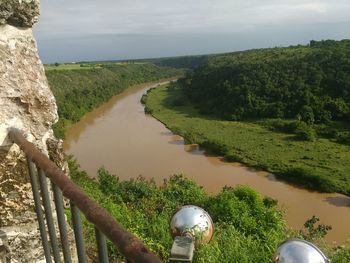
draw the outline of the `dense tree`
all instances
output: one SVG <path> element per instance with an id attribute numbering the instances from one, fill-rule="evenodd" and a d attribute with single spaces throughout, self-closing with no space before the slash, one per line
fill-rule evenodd
<path id="1" fill-rule="evenodd" d="M 202 112 L 215 114 L 230 120 L 236 120 L 254 117 L 277 117 L 294 118 L 299 117 L 307 123 L 326 123 L 332 120 L 349 120 L 350 110 L 350 40 L 336 41 L 326 40 L 328 41 L 311 41 L 309 45 L 284 48 L 261 49 L 214 56 L 209 56 L 207 63 L 196 69 L 183 80 L 183 84 L 190 99 L 198 105 Z"/>

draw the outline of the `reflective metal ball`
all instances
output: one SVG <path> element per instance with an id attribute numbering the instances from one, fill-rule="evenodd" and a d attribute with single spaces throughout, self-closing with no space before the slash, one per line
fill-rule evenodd
<path id="1" fill-rule="evenodd" d="M 171 233 L 173 238 L 179 236 L 190 235 L 194 240 L 196 245 L 208 243 L 211 239 L 213 235 L 214 231 L 214 226 L 212 220 L 210 216 L 206 211 L 199 207 L 191 205 L 187 205 L 180 208 L 173 216 L 170 225 Z"/>
<path id="2" fill-rule="evenodd" d="M 323 253 L 321 250 L 311 243 L 300 239 L 290 239 L 281 244 L 277 251 L 273 257 L 273 263 L 329 263 L 330 261 Z"/>

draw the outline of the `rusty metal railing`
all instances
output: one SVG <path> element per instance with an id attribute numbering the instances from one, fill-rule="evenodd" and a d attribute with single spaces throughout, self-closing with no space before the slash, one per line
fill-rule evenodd
<path id="1" fill-rule="evenodd" d="M 13 142 L 17 144 L 23 151 L 26 155 L 28 163 L 28 167 L 38 221 L 46 262 L 52 262 L 52 256 L 55 263 L 61 262 L 61 251 L 62 253 L 64 262 L 68 263 L 72 261 L 71 257 L 63 204 L 62 195 L 70 200 L 72 217 L 72 223 L 75 236 L 75 240 L 79 262 L 83 263 L 87 262 L 86 254 L 80 217 L 80 210 L 95 227 L 95 233 L 98 251 L 99 262 L 108 262 L 107 250 L 105 237 L 112 241 L 119 251 L 124 255 L 128 262 L 157 263 L 162 262 L 156 255 L 150 252 L 140 240 L 117 223 L 108 212 L 97 204 L 91 199 L 73 182 L 51 161 L 32 144 L 25 139 L 20 130 L 13 128 L 9 131 L 9 136 Z M 61 247 L 59 247 L 53 217 L 51 213 L 51 204 L 46 177 L 51 180 L 55 206 L 57 214 L 57 221 L 60 235 Z M 48 230 L 48 236 L 46 230 L 45 219 Z M 44 208 L 45 216 L 42 210 L 42 204 Z"/>

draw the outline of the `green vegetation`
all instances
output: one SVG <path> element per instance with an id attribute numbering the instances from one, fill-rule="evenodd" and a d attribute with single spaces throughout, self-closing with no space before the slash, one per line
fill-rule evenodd
<path id="1" fill-rule="evenodd" d="M 197 56 L 184 56 L 176 57 L 162 58 L 151 60 L 150 61 L 157 65 L 162 66 L 164 66 L 176 68 L 188 68 L 192 69 L 197 67 L 203 64 L 207 61 L 208 57 L 208 55 L 199 55 Z"/>
<path id="2" fill-rule="evenodd" d="M 350 178 L 348 174 L 350 167 L 349 149 L 350 143 L 350 40 L 334 41 L 328 40 L 318 42 L 312 40 L 308 46 L 295 46 L 284 48 L 263 49 L 208 56 L 206 62 L 187 74 L 185 78 L 171 88 L 155 91 L 147 103 L 145 109 L 166 124 L 169 128 L 185 137 L 188 141 L 198 143 L 218 154 L 224 155 L 228 160 L 240 161 L 245 164 L 272 172 L 281 178 L 308 188 L 330 192 L 337 192 L 350 195 Z"/>
<path id="3" fill-rule="evenodd" d="M 111 213 L 121 224 L 134 233 L 146 243 L 148 247 L 167 261 L 172 241 L 168 229 L 171 216 L 178 207 L 189 203 L 201 206 L 213 216 L 216 231 L 214 239 L 209 245 L 203 246 L 197 251 L 194 262 L 270 262 L 273 253 L 280 242 L 291 236 L 303 236 L 322 243 L 320 239 L 328 228 L 322 225 L 314 226 L 318 219 L 312 218 L 306 225 L 308 231 L 301 233 L 292 233 L 286 226 L 282 218 L 282 214 L 276 207 L 276 203 L 267 198 L 263 198 L 249 187 L 226 188 L 216 196 L 210 197 L 198 186 L 192 181 L 180 175 L 172 177 L 159 188 L 152 182 L 147 182 L 141 178 L 122 182 L 103 168 L 98 171 L 98 182 L 91 180 L 85 173 L 80 171 L 75 163 L 70 160 L 70 168 L 73 179 L 88 193 Z M 346 250 L 339 248 L 328 251 L 334 258 L 339 257 L 333 262 L 347 262 L 350 255 Z M 93 228 L 85 220 L 85 234 L 89 244 L 93 245 Z M 109 250 L 110 257 L 116 260 L 121 257 L 110 243 Z"/>
<path id="4" fill-rule="evenodd" d="M 77 64 L 79 63 L 64 64 L 54 63 L 56 64 L 51 64 L 45 65 L 45 71 L 47 72 L 53 70 L 73 70 L 90 69 L 99 68 L 102 66 L 98 64 Z"/>
<path id="5" fill-rule="evenodd" d="M 156 89 L 142 99 L 146 106 L 145 110 L 163 122 L 172 130 L 182 135 L 190 142 L 198 143 L 227 158 L 270 171 L 281 177 L 309 188 L 350 194 L 348 172 L 350 167 L 349 150 L 350 133 L 348 124 L 349 114 L 347 63 L 348 42 L 312 42 L 310 47 L 294 47 L 286 49 L 259 50 L 214 56 L 185 57 L 164 59 L 154 63 L 176 67 L 196 67 L 203 63 L 207 63 L 196 70 L 180 83 Z M 167 262 L 172 242 L 169 231 L 169 222 L 174 211 L 182 205 L 191 204 L 201 206 L 210 213 L 214 221 L 216 230 L 213 240 L 196 251 L 194 262 L 271 262 L 271 256 L 281 242 L 290 237 L 301 237 L 317 243 L 335 263 L 350 263 L 350 251 L 342 247 L 329 248 L 323 239 L 330 227 L 320 224 L 315 216 L 306 221 L 304 231 L 292 231 L 284 224 L 283 213 L 277 207 L 277 201 L 260 195 L 248 187 L 225 188 L 215 196 L 208 196 L 201 187 L 183 175 L 174 175 L 161 186 L 141 178 L 123 182 L 103 168 L 98 171 L 98 180 L 91 179 L 85 172 L 80 170 L 76 162 L 70 158 L 69 163 L 72 179 L 87 193 L 127 229 L 144 241 L 149 248 Z M 83 115 L 131 85 L 182 74 L 183 70 L 164 68 L 142 61 L 136 62 L 108 62 L 48 65 L 45 72 L 58 103 L 60 120 L 55 129 L 56 134 L 63 138 L 65 125 L 79 120 Z M 83 217 L 85 238 L 91 258 L 96 257 L 96 251 L 93 227 Z M 108 253 L 112 262 L 123 262 L 123 258 L 112 244 L 108 242 Z M 277 84 L 269 78 L 272 73 L 277 73 L 279 81 L 289 76 L 283 71 L 290 71 L 290 77 Z M 314 66 L 315 77 L 308 80 L 304 79 Z M 330 85 L 335 89 L 329 93 L 322 94 Z M 324 59 L 325 63 L 317 64 L 317 55 Z M 242 80 L 243 86 L 234 84 L 237 78 Z M 268 97 L 274 93 L 279 104 Z M 295 86 L 286 84 L 295 82 L 296 76 L 300 78 Z M 221 121 L 214 115 L 227 118 Z M 339 82 L 345 88 L 337 89 Z M 277 119 L 268 119 L 264 117 L 281 117 Z M 305 103 L 299 102 L 306 96 Z M 316 89 L 317 83 L 323 88 Z M 339 63 L 333 63 L 336 58 Z M 280 66 L 273 66 L 275 62 Z"/>
<path id="6" fill-rule="evenodd" d="M 183 74 L 183 70 L 161 67 L 148 63 L 139 64 L 127 63 L 107 63 L 103 64 L 84 63 L 82 64 L 72 64 L 52 65 L 46 67 L 46 75 L 57 102 L 58 107 L 59 121 L 54 127 L 55 135 L 60 138 L 64 138 L 64 128 L 67 124 L 79 121 L 82 116 L 96 107 L 105 102 L 113 96 L 123 91 L 129 86 L 142 83 Z"/>
<path id="7" fill-rule="evenodd" d="M 89 178 L 87 174 L 79 169 L 75 161 L 69 160 L 71 178 L 82 187 L 92 198 L 109 211 L 109 213 L 127 229 L 143 240 L 149 248 L 167 262 L 172 242 L 169 229 L 169 223 L 172 215 L 181 205 L 192 204 L 202 207 L 211 214 L 215 225 L 215 234 L 213 239 L 210 243 L 199 248 L 195 254 L 194 262 L 231 262 L 248 263 L 252 262 L 269 263 L 274 252 L 280 243 L 290 237 L 304 237 L 319 244 L 336 263 L 349 263 L 350 255 L 349 251 L 341 247 L 333 248 L 326 247 L 322 238 L 329 227 L 322 225 L 316 226 L 317 218 L 310 219 L 304 232 L 293 232 L 287 228 L 282 218 L 283 213 L 277 209 L 277 202 L 268 198 L 264 198 L 250 188 L 242 186 L 234 188 L 224 188 L 218 195 L 210 197 L 205 193 L 203 189 L 182 175 L 175 175 L 159 187 L 153 183 L 140 178 L 128 181 L 122 181 L 102 168 L 98 171 L 98 181 Z M 91 258 L 97 255 L 94 243 L 94 229 L 84 218 L 84 232 Z M 114 262 L 122 262 L 123 258 L 111 243 L 108 243 L 109 258 Z"/>
<path id="8" fill-rule="evenodd" d="M 270 119 L 260 119 L 241 121 L 233 121 L 221 120 L 214 116 L 204 115 L 190 102 L 185 93 L 186 92 L 180 84 L 173 84 L 169 86 L 165 86 L 154 89 L 142 100 L 146 103 L 145 110 L 165 124 L 169 129 L 182 136 L 191 143 L 197 143 L 217 154 L 225 156 L 227 160 L 238 161 L 247 165 L 271 172 L 279 177 L 307 188 L 331 192 L 337 192 L 350 195 L 350 178 L 348 174 L 350 170 L 349 151 L 349 146 L 336 143 L 326 138 L 313 138 L 307 142 L 301 139 L 315 136 L 304 122 L 292 120 Z"/>
<path id="9" fill-rule="evenodd" d="M 309 46 L 300 46 L 284 48 L 263 49 L 209 57 L 206 64 L 194 70 L 183 83 L 189 98 L 205 113 L 215 114 L 228 120 L 239 120 L 250 118 L 272 117 L 277 118 L 297 118 L 309 124 L 320 123 L 327 123 L 332 120 L 350 121 L 350 40 L 336 41 L 327 40 L 319 42 L 311 41 Z"/>

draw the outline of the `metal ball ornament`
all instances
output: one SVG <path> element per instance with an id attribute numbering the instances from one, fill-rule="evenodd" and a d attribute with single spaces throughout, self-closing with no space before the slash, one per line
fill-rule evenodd
<path id="1" fill-rule="evenodd" d="M 311 243 L 304 240 L 298 239 L 290 239 L 281 244 L 277 251 L 273 257 L 273 263 L 330 263 L 330 261 L 324 254 L 320 249 Z"/>
<path id="2" fill-rule="evenodd" d="M 193 238 L 196 245 L 208 243 L 211 239 L 213 235 L 214 231 L 214 225 L 212 220 L 210 216 L 206 211 L 199 207 L 192 205 L 186 205 L 177 210 L 171 219 L 170 228 L 173 239 L 177 236 L 189 236 Z"/>

